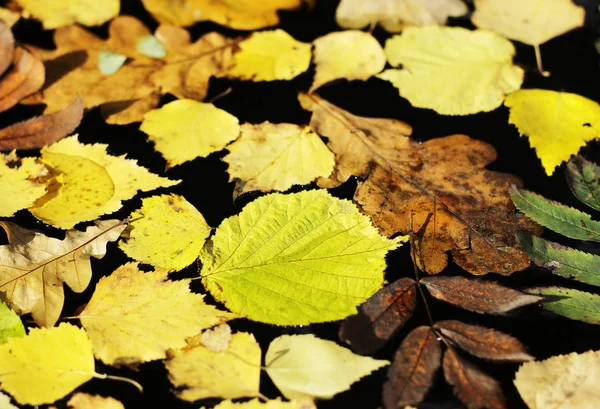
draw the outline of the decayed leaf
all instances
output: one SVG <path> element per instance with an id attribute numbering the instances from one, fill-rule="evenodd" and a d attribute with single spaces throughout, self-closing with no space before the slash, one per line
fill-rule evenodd
<path id="1" fill-rule="evenodd" d="M 264 122 L 260 124 L 242 124 L 239 139 L 226 148 L 230 153 L 222 159 L 229 165 L 230 181 L 237 180 L 234 196 L 255 190 L 268 192 L 273 190 L 284 191 L 295 185 L 307 184 L 319 177 L 326 177 L 330 175 L 334 166 L 334 156 L 320 138 L 310 127 L 284 123 L 278 124 Z"/>
<path id="2" fill-rule="evenodd" d="M 40 59 L 26 50 L 20 47 L 15 50 L 13 58 L 13 66 L 9 71 L 5 73 L 0 84 L 0 112 L 4 112 L 18 103 L 24 98 L 36 92 L 43 86 L 45 79 L 45 70 L 44 65 Z M 74 94 L 71 99 L 60 108 L 63 108 L 69 104 L 76 98 Z"/>
<path id="3" fill-rule="evenodd" d="M 476 366 L 460 357 L 452 348 L 448 348 L 444 354 L 443 363 L 443 368 L 445 377 L 448 383 L 453 386 L 455 395 L 465 404 L 468 409 L 506 409 L 505 398 L 501 387 L 498 381 L 483 372 Z"/>
<path id="4" fill-rule="evenodd" d="M 319 134 L 328 138 L 328 146 L 336 156 L 336 168 L 329 179 L 316 181 L 320 187 L 337 187 L 353 175 L 365 180 L 359 182 L 354 198 L 385 235 L 415 231 L 415 253 L 418 267 L 429 273 L 436 273 L 444 269 L 448 261 L 448 251 L 461 267 L 474 274 L 498 273 L 508 274 L 529 267 L 528 255 L 518 247 L 515 234 L 520 229 L 540 234 L 541 228 L 522 215 L 516 213 L 508 192 L 508 183 L 521 183 L 516 176 L 485 170 L 484 166 L 496 159 L 496 153 L 492 146 L 460 134 L 434 139 L 421 144 L 408 138 L 411 128 L 402 122 L 388 119 L 358 117 L 313 94 L 300 94 L 300 100 L 304 108 L 313 112 L 310 125 Z"/>
<path id="5" fill-rule="evenodd" d="M 522 398 L 530 409 L 596 409 L 600 404 L 600 396 L 598 392 L 598 380 L 600 376 L 600 351 L 589 351 L 581 354 L 574 353 L 552 357 L 544 361 L 530 362 L 523 364 L 516 373 L 514 383 Z"/>
<path id="6" fill-rule="evenodd" d="M 78 23 L 88 26 L 100 25 L 110 20 L 119 14 L 120 6 L 120 0 L 105 0 L 101 2 L 93 0 L 62 0 L 49 2 L 44 0 L 18 0 L 18 2 L 28 13 L 41 20 L 45 29 L 51 29 Z"/>
<path id="7" fill-rule="evenodd" d="M 596 102 L 576 94 L 539 89 L 529 89 L 516 91 L 506 98 L 505 103 L 510 109 L 509 122 L 517 127 L 520 134 L 528 136 L 529 142 L 540 159 L 547 175 L 552 175 L 557 166 L 567 160 L 589 141 L 599 136 L 598 131 L 600 127 L 600 105 Z"/>
<path id="8" fill-rule="evenodd" d="M 91 257 L 102 258 L 106 252 L 107 242 L 116 241 L 126 224 L 117 220 L 96 221 L 95 226 L 88 227 L 86 231 L 68 230 L 64 240 L 52 238 L 22 228 L 10 222 L 1 222 L 0 224 L 7 233 L 9 244 L 0 247 L 0 291 L 4 300 L 19 314 L 31 313 L 36 323 L 41 326 L 53 326 L 59 318 L 63 306 L 64 298 L 63 282 L 67 284 L 73 291 L 80 293 L 86 289 L 91 279 L 92 273 L 90 262 Z"/>
<path id="9" fill-rule="evenodd" d="M 0 196 L 0 217 L 10 217 L 17 211 L 32 206 L 35 201 L 46 193 L 48 174 L 48 169 L 31 157 L 19 158 L 13 153 L 6 155 L 0 154 L 0 191 L 3 193 Z"/>
<path id="10" fill-rule="evenodd" d="M 387 239 L 380 235 L 368 217 L 361 214 L 352 202 L 335 198 L 323 190 L 311 190 L 288 195 L 274 194 L 264 196 L 250 203 L 238 214 L 223 221 L 200 254 L 202 283 L 216 300 L 224 303 L 232 312 L 243 314 L 252 320 L 281 325 L 297 325 L 338 320 L 357 312 L 355 308 L 382 287 L 385 264 L 385 253 L 398 247 L 403 238 Z"/>
<path id="11" fill-rule="evenodd" d="M 231 328 L 226 324 L 220 324 L 214 328 L 203 331 L 201 335 L 199 340 L 202 345 L 208 349 L 213 352 L 220 352 L 228 349 L 232 337 L 231 332 Z"/>
<path id="12" fill-rule="evenodd" d="M 11 403 L 11 398 L 7 395 L 3 393 L 0 392 L 0 409 L 19 409 L 19 408 Z"/>
<path id="13" fill-rule="evenodd" d="M 25 336 L 25 330 L 22 322 L 18 315 L 5 304 L 4 302 L 0 301 L 0 344 L 6 343 L 9 338 L 16 337 Z"/>
<path id="14" fill-rule="evenodd" d="M 448 339 L 458 347 L 477 357 L 492 360 L 519 362 L 533 360 L 534 358 L 528 354 L 522 343 L 517 339 L 511 336 L 496 330 L 476 325 L 467 324 L 455 320 L 437 321 L 434 326 L 437 329 Z"/>
<path id="15" fill-rule="evenodd" d="M 90 301 L 79 315 L 80 321 L 92 340 L 95 357 L 110 365 L 140 363 L 165 358 L 167 350 L 185 347 L 187 338 L 195 335 L 204 329 L 238 316 L 222 311 L 204 303 L 202 295 L 189 293 L 189 280 L 167 281 L 168 270 L 158 269 L 152 273 L 139 271 L 136 263 L 129 263 L 120 267 L 109 276 L 100 279 Z"/>
<path id="16" fill-rule="evenodd" d="M 203 103 L 188 99 L 184 99 L 171 102 L 158 109 L 149 112 L 145 114 L 140 130 L 149 135 L 149 139 L 155 143 L 156 150 L 160 152 L 167 161 L 169 167 L 175 166 L 199 157 L 206 157 L 210 154 L 221 150 L 229 143 L 238 137 L 240 130 L 238 119 L 227 112 L 216 107 L 210 103 Z"/>
<path id="17" fill-rule="evenodd" d="M 311 56 L 311 45 L 297 41 L 282 29 L 254 33 L 247 39 L 238 44 L 240 51 L 233 55 L 233 64 L 226 75 L 231 78 L 235 78 L 244 80 L 261 81 L 290 80 L 307 70 L 310 64 Z"/>
<path id="18" fill-rule="evenodd" d="M 0 76 L 4 73 L 12 63 L 14 52 L 14 44 L 15 40 L 11 30 L 9 26 L 5 21 L 0 21 Z"/>
<path id="19" fill-rule="evenodd" d="M 542 297 L 530 295 L 501 285 L 495 282 L 476 279 L 472 279 L 456 276 L 437 276 L 423 278 L 420 281 L 428 290 L 433 297 L 470 311 L 489 314 L 501 314 L 522 306 L 542 301 Z"/>
<path id="20" fill-rule="evenodd" d="M 75 409 L 125 409 L 124 405 L 119 401 L 111 397 L 105 397 L 98 395 L 92 395 L 80 392 L 75 394 L 71 397 L 67 403 L 68 407 Z"/>
<path id="21" fill-rule="evenodd" d="M 246 402 L 233 402 L 229 400 L 224 401 L 215 406 L 214 409 L 317 409 L 312 399 L 298 399 L 287 402 L 283 401 L 279 398 L 262 402 L 256 398 Z M 203 407 L 202 409 L 207 409 Z"/>
<path id="22" fill-rule="evenodd" d="M 411 331 L 401 344 L 388 371 L 388 378 L 383 387 L 383 401 L 386 409 L 397 409 L 409 404 L 416 404 L 421 402 L 433 384 L 434 377 L 441 364 L 442 349 L 436 335 L 429 327 L 422 326 Z"/>
<path id="23" fill-rule="evenodd" d="M 333 80 L 344 78 L 350 80 L 365 80 L 381 71 L 386 63 L 385 53 L 376 39 L 368 33 L 356 30 L 335 32 L 318 38 L 314 42 L 314 62 L 316 66 L 315 78 L 310 90 L 312 91 Z"/>
<path id="24" fill-rule="evenodd" d="M 600 324 L 600 295 L 573 289 L 558 287 L 539 287 L 526 290 L 532 294 L 540 295 L 545 297 L 542 306 L 547 310 L 570 319 L 582 321 L 592 324 Z"/>
<path id="25" fill-rule="evenodd" d="M 10 394 L 19 404 L 38 405 L 51 403 L 65 396 L 80 385 L 92 378 L 95 373 L 91 343 L 84 330 L 67 323 L 61 323 L 58 327 L 45 329 L 32 328 L 27 336 L 12 338 L 5 344 L 0 344 L 0 376 L 1 388 Z"/>
<path id="26" fill-rule="evenodd" d="M 382 348 L 404 325 L 412 316 L 416 306 L 417 298 L 416 282 L 410 278 L 401 278 L 380 290 L 359 307 L 357 315 L 350 316 L 342 322 L 339 332 L 340 339 L 349 344 L 354 351 L 361 354 L 370 354 Z"/>
<path id="27" fill-rule="evenodd" d="M 594 163 L 587 160 L 580 156 L 576 156 L 567 163 L 567 170 L 566 174 L 568 183 L 571 190 L 578 200 L 596 210 L 600 212 L 600 167 Z"/>
<path id="28" fill-rule="evenodd" d="M 448 17 L 457 17 L 467 13 L 468 7 L 460 0 L 380 0 L 376 1 L 368 0 L 342 0 L 336 11 L 336 20 L 339 25 L 345 28 L 353 28 L 358 29 L 378 23 L 388 32 L 401 32 L 406 26 L 415 25 L 444 25 Z"/>
<path id="29" fill-rule="evenodd" d="M 259 395 L 259 390 L 261 355 L 261 350 L 253 335 L 246 333 L 237 333 L 232 336 L 229 348 L 221 352 L 214 352 L 201 345 L 171 352 L 169 358 L 165 364 L 171 383 L 178 388 L 177 396 L 181 399 L 188 401 L 193 401 L 210 397 L 230 398 L 251 397 Z"/>
<path id="30" fill-rule="evenodd" d="M 379 78 L 389 81 L 398 89 L 401 96 L 407 99 L 415 107 L 432 109 L 441 114 L 448 115 L 466 115 L 494 110 L 502 104 L 506 95 L 519 89 L 523 81 L 524 71 L 511 63 L 516 52 L 511 42 L 492 32 L 486 31 L 473 31 L 458 27 L 425 26 L 427 27 L 409 27 L 400 34 L 386 41 L 385 52 L 389 61 L 393 66 L 402 65 L 402 69 L 389 69 L 378 75 Z"/>
<path id="31" fill-rule="evenodd" d="M 270 344 L 265 357 L 266 372 L 283 395 L 289 399 L 296 399 L 308 397 L 315 397 L 324 399 L 332 397 L 338 393 L 348 390 L 352 384 L 361 378 L 384 366 L 389 365 L 389 361 L 370 358 L 357 355 L 331 341 L 320 339 L 311 334 L 303 335 L 283 335 L 276 338 Z"/>

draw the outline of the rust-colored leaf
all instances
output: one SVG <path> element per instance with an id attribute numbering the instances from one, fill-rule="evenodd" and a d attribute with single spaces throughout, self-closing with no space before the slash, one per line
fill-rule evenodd
<path id="1" fill-rule="evenodd" d="M 339 336 L 341 340 L 351 345 L 353 350 L 361 354 L 369 354 L 376 351 L 385 345 L 392 336 L 399 331 L 412 316 L 416 307 L 417 295 L 416 282 L 410 278 L 402 278 L 383 288 L 361 305 L 357 315 L 350 316 L 341 323 Z"/>
<path id="2" fill-rule="evenodd" d="M 434 327 L 440 331 L 446 338 L 456 346 L 477 357 L 490 360 L 520 362 L 532 360 L 535 358 L 528 354 L 523 344 L 517 339 L 511 336 L 496 330 L 476 325 L 467 324 L 460 321 L 452 320 L 435 322 Z"/>
<path id="3" fill-rule="evenodd" d="M 469 409 L 506 409 L 505 398 L 499 382 L 481 370 L 473 364 L 460 357 L 453 348 L 448 348 L 444 354 L 443 365 L 444 375 L 448 383 L 454 387 L 454 393 L 465 405 Z"/>
<path id="4" fill-rule="evenodd" d="M 27 96 L 39 90 L 44 83 L 45 75 L 44 65 L 39 59 L 23 48 L 17 48 L 13 57 L 13 68 L 7 72 L 0 82 L 0 112 L 4 112 L 18 103 Z"/>
<path id="5" fill-rule="evenodd" d="M 426 286 L 431 295 L 435 298 L 449 303 L 470 311 L 489 314 L 501 314 L 519 307 L 540 301 L 543 297 L 527 294 L 501 285 L 495 282 L 478 279 L 455 276 L 437 276 L 435 277 L 427 277 L 420 280 L 420 283 Z"/>
<path id="6" fill-rule="evenodd" d="M 12 125 L 0 130 L 0 150 L 27 149 L 37 149 L 52 143 L 72 133 L 78 126 L 82 120 L 84 109 L 81 99 L 78 96 L 73 103 L 62 111 L 52 114 L 35 117 Z"/>
<path id="7" fill-rule="evenodd" d="M 485 166 L 495 160 L 496 152 L 492 146 L 464 135 L 455 135 L 435 139 L 419 144 L 408 137 L 411 127 L 397 120 L 356 116 L 334 105 L 314 94 L 301 94 L 299 98 L 303 107 L 313 113 L 310 125 L 316 132 L 328 138 L 328 146 L 336 155 L 336 169 L 328 179 L 317 180 L 320 187 L 336 187 L 353 175 L 361 178 L 354 197 L 365 213 L 371 215 L 375 224 L 386 234 L 422 232 L 415 240 L 418 267 L 429 273 L 437 273 L 444 269 L 448 262 L 447 252 L 451 253 L 456 263 L 469 272 L 480 275 L 490 272 L 508 274 L 529 267 L 528 255 L 519 247 L 514 233 L 520 229 L 539 234 L 542 228 L 516 212 L 508 193 L 508 185 L 513 184 L 522 185 L 517 176 L 486 170 Z"/>
<path id="8" fill-rule="evenodd" d="M 433 384 L 434 377 L 441 364 L 441 347 L 434 332 L 428 326 L 422 326 L 413 330 L 404 340 L 395 355 L 394 360 L 388 371 L 388 378 L 383 388 L 383 401 L 386 409 L 396 409 L 421 402 Z"/>
<path id="9" fill-rule="evenodd" d="M 11 30 L 9 26 L 0 20 L 0 75 L 2 75 L 8 68 L 12 62 L 14 50 L 14 38 Z"/>

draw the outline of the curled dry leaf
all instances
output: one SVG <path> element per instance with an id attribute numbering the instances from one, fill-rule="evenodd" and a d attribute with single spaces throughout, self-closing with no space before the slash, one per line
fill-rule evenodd
<path id="1" fill-rule="evenodd" d="M 12 63 L 14 51 L 14 37 L 10 28 L 6 23 L 0 20 L 0 76 L 4 73 Z"/>
<path id="2" fill-rule="evenodd" d="M 40 59 L 26 50 L 20 47 L 16 49 L 13 58 L 13 66 L 2 78 L 0 82 L 0 112 L 4 112 L 18 103 L 24 98 L 36 92 L 43 86 L 45 79 L 45 70 L 44 65 Z M 67 102 L 70 103 L 75 99 L 75 95 Z M 64 104 L 62 108 L 68 104 Z"/>

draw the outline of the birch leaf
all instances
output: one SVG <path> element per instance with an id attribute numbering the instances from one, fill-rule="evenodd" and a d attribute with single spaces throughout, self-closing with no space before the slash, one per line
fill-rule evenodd
<path id="1" fill-rule="evenodd" d="M 0 154 L 0 191 L 2 191 L 0 198 L 0 217 L 10 217 L 17 211 L 32 206 L 36 200 L 46 193 L 49 170 L 42 164 L 36 162 L 35 158 L 19 158 L 14 154 L 4 155 Z"/>

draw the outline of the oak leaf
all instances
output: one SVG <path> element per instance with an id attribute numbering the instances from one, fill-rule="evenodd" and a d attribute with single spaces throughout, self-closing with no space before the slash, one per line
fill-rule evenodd
<path id="1" fill-rule="evenodd" d="M 49 175 L 49 171 L 47 167 L 39 163 L 33 157 L 19 158 L 13 153 L 6 155 L 0 154 L 0 189 L 3 193 L 0 197 L 0 217 L 9 217 L 19 210 L 27 208 L 33 205 L 37 199 L 43 196 L 46 192 Z"/>
<path id="2" fill-rule="evenodd" d="M 119 401 L 111 397 L 105 397 L 98 395 L 92 395 L 80 392 L 75 394 L 71 397 L 67 403 L 67 407 L 75 409 L 125 409 L 124 405 Z"/>
<path id="3" fill-rule="evenodd" d="M 25 336 L 25 330 L 22 322 L 18 315 L 5 304 L 4 302 L 0 301 L 0 344 L 6 343 L 9 338 L 14 337 Z"/>
<path id="4" fill-rule="evenodd" d="M 120 5 L 120 0 L 105 0 L 101 2 L 93 0 L 59 0 L 50 2 L 43 0 L 18 0 L 18 3 L 23 7 L 24 11 L 41 20 L 45 29 L 51 29 L 78 23 L 88 26 L 100 25 L 119 15 Z"/>
<path id="5" fill-rule="evenodd" d="M 279 398 L 262 402 L 256 398 L 246 402 L 234 402 L 230 400 L 225 400 L 214 407 L 214 409 L 317 409 L 312 399 L 304 399 L 292 400 L 288 402 L 283 401 Z M 207 409 L 203 407 L 202 409 Z"/>

